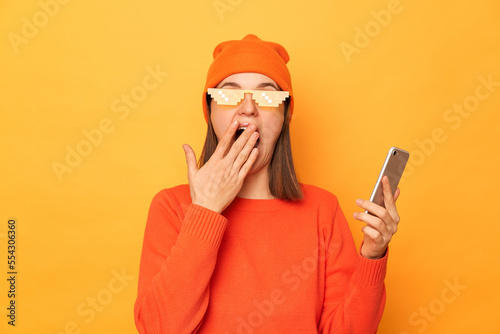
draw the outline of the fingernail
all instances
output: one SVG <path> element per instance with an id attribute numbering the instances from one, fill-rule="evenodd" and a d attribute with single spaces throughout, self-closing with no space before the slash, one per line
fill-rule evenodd
<path id="1" fill-rule="evenodd" d="M 238 125 L 238 121 L 236 119 L 233 123 L 233 127 L 234 126 Z"/>
<path id="2" fill-rule="evenodd" d="M 361 199 L 357 199 L 356 201 L 356 205 L 361 205 L 362 204 L 362 200 Z"/>

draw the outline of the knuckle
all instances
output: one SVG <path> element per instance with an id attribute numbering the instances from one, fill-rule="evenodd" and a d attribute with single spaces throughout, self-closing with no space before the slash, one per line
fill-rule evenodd
<path id="1" fill-rule="evenodd" d="M 386 229 L 386 225 L 384 221 L 382 220 L 378 220 L 377 223 L 377 229 L 381 235 Z"/>
<path id="2" fill-rule="evenodd" d="M 381 216 L 382 220 L 386 222 L 388 222 L 393 219 L 392 218 L 388 211 L 386 210 L 385 209 Z"/>
<path id="3" fill-rule="evenodd" d="M 232 186 L 234 186 L 235 181 L 237 174 L 236 170 L 235 169 L 231 169 L 229 176 L 230 176 L 230 179 L 229 179 Z"/>
<path id="4" fill-rule="evenodd" d="M 239 153 L 236 159 L 236 162 L 241 163 L 242 163 L 247 159 L 246 156 L 245 152 L 242 151 L 240 154 Z"/>
<path id="5" fill-rule="evenodd" d="M 244 143 L 242 143 L 241 139 L 240 141 L 241 135 L 240 138 L 233 143 L 231 148 L 237 149 L 241 149 L 241 147 L 242 147 Z"/>
<path id="6" fill-rule="evenodd" d="M 227 142 L 228 144 L 227 138 L 224 137 L 222 138 L 221 139 L 217 145 L 216 149 L 220 149 L 219 150 L 223 149 L 226 144 L 227 146 Z"/>
<path id="7" fill-rule="evenodd" d="M 380 233 L 383 223 L 380 219 L 374 219 L 369 223 L 375 231 L 375 233 Z"/>

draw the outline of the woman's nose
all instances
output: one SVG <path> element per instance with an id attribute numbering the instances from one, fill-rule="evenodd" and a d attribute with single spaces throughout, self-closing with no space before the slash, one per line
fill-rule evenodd
<path id="1" fill-rule="evenodd" d="M 240 105 L 240 111 L 241 113 L 252 114 L 256 115 L 258 112 L 257 108 L 256 103 L 253 99 L 251 93 L 245 93 L 245 96 L 243 100 Z"/>

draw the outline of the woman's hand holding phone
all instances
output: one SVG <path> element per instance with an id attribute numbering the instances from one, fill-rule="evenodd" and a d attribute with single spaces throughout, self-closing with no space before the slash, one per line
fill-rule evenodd
<path id="1" fill-rule="evenodd" d="M 216 212 L 221 213 L 234 199 L 241 189 L 245 178 L 250 170 L 258 155 L 258 149 L 254 147 L 259 135 L 254 124 L 250 124 L 248 127 L 231 146 L 231 143 L 239 126 L 238 122 L 234 121 L 228 128 L 219 142 L 215 151 L 208 161 L 198 170 L 195 153 L 188 144 L 183 145 L 188 169 L 188 178 L 192 203 L 198 205 L 205 207 Z"/>
<path id="2" fill-rule="evenodd" d="M 383 176 L 382 180 L 384 203 L 385 207 L 376 204 L 368 200 L 358 199 L 355 204 L 371 213 L 361 212 L 355 212 L 352 218 L 365 222 L 367 225 L 362 228 L 364 235 L 363 243 L 360 251 L 362 256 L 371 259 L 379 259 L 384 256 L 388 245 L 396 231 L 400 218 L 395 203 L 401 191 L 398 187 L 393 196 L 387 175 Z"/>

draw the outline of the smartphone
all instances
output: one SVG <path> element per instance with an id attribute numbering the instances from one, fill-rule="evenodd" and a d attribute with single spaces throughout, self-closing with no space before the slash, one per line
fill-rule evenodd
<path id="1" fill-rule="evenodd" d="M 389 150 L 382 168 L 378 177 L 377 181 L 370 197 L 370 201 L 385 208 L 383 194 L 382 177 L 387 174 L 391 189 L 393 195 L 396 190 L 402 175 L 405 167 L 409 158 L 409 152 L 392 146 Z M 366 210 L 365 211 L 367 213 L 371 213 Z"/>

